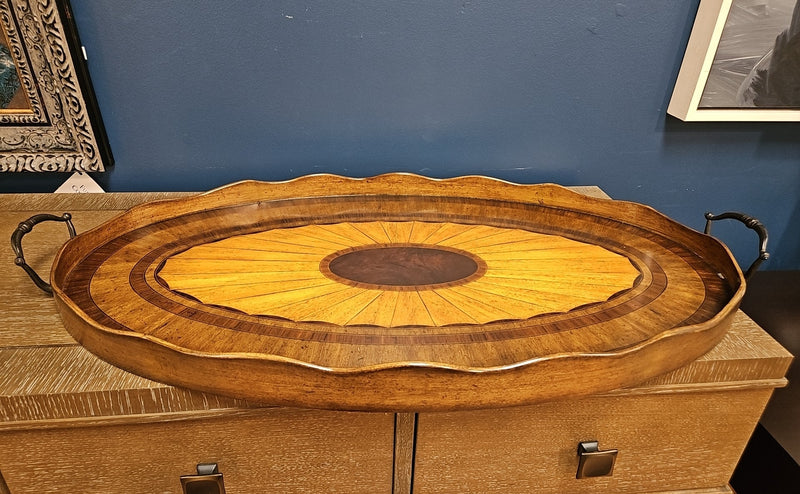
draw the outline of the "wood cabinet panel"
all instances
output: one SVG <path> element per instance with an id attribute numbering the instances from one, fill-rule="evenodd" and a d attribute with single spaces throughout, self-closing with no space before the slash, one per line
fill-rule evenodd
<path id="1" fill-rule="evenodd" d="M 724 392 L 677 393 L 653 395 L 596 397 L 501 410 L 460 413 L 431 413 L 419 415 L 413 493 L 418 494 L 466 492 L 495 493 L 531 493 L 599 492 L 632 493 L 705 489 L 713 488 L 725 493 L 728 480 L 771 393 L 772 389 L 751 389 Z M 598 440 L 601 449 L 619 449 L 613 476 L 576 480 L 578 442 Z"/>
<path id="2" fill-rule="evenodd" d="M 160 423 L 83 427 L 27 431 L 7 431 L 0 434 L 0 463 L 10 494 L 76 493 L 87 494 L 130 494 L 181 493 L 180 475 L 194 474 L 197 463 L 218 463 L 229 493 L 269 492 L 294 493 L 346 492 L 351 493 L 391 493 L 392 487 L 394 415 L 320 411 L 280 408 L 272 408 L 220 418 Z"/>

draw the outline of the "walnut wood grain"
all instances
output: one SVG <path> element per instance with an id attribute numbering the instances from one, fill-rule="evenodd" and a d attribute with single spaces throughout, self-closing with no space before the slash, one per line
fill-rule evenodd
<path id="1" fill-rule="evenodd" d="M 217 394 L 284 405 L 373 410 L 413 410 L 503 406 L 592 393 L 628 385 L 678 367 L 696 358 L 718 342 L 730 325 L 743 288 L 740 271 L 725 248 L 714 239 L 691 231 L 641 205 L 587 198 L 553 185 L 521 186 L 478 177 L 439 181 L 399 174 L 360 180 L 318 175 L 279 184 L 245 182 L 188 199 L 143 205 L 67 243 L 56 260 L 52 277 L 58 306 L 67 328 L 80 343 L 109 362 L 150 378 Z M 452 239 L 488 263 L 487 274 L 469 283 L 437 290 L 351 292 L 345 284 L 299 285 L 267 300 L 253 291 L 249 269 L 258 270 L 262 264 L 312 273 L 323 245 L 353 246 L 336 227 L 357 225 L 357 233 L 383 245 L 412 238 L 414 224 L 439 224 L 426 237 L 434 244 Z M 285 253 L 261 262 L 203 258 L 211 246 L 237 238 L 277 233 L 306 241 L 308 261 L 285 261 Z M 205 270 L 233 269 L 241 284 L 218 290 L 224 297 L 208 304 L 190 295 L 201 286 L 176 292 L 169 285 L 194 268 L 184 262 L 199 248 Z M 561 240 L 582 244 L 623 260 L 630 272 L 622 273 L 604 257 L 558 247 Z M 519 235 L 540 235 L 545 248 L 504 251 L 502 246 Z M 511 276 L 519 271 L 554 285 L 532 303 L 530 285 Z M 488 228 L 508 232 L 507 242 L 480 250 Z M 258 314 L 247 314 L 253 306 L 231 306 L 233 300 L 258 300 Z M 343 325 L 324 321 L 339 316 L 342 307 L 352 314 Z M 275 317 L 262 315 L 264 304 L 270 309 L 291 307 Z M 540 304 L 544 313 L 531 313 L 530 305 Z M 502 283 L 490 277 L 505 270 Z M 598 297 L 597 286 L 611 288 Z M 299 231 L 313 227 L 315 237 Z"/>
<path id="2" fill-rule="evenodd" d="M 328 260 L 323 259 L 320 271 L 324 265 L 337 281 L 350 282 L 356 285 L 360 283 L 380 289 L 405 288 L 418 290 L 433 286 L 442 286 L 458 282 L 462 284 L 479 272 L 480 262 L 466 252 L 461 252 L 425 245 L 412 245 L 403 246 L 395 245 L 376 248 L 368 246 L 345 252 L 337 252 Z"/>

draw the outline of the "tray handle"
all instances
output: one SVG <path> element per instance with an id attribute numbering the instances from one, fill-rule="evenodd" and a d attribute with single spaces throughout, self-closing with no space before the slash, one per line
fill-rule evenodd
<path id="1" fill-rule="evenodd" d="M 710 234 L 712 221 L 727 219 L 734 219 L 740 221 L 747 227 L 755 231 L 759 238 L 759 251 L 758 256 L 752 263 L 743 275 L 747 281 L 751 276 L 757 270 L 761 263 L 769 258 L 769 253 L 766 251 L 768 238 L 768 233 L 766 227 L 757 219 L 748 215 L 738 212 L 726 212 L 716 215 L 710 212 L 705 212 L 706 223 L 704 233 Z"/>
<path id="2" fill-rule="evenodd" d="M 70 213 L 65 213 L 60 216 L 49 214 L 37 214 L 22 222 L 18 226 L 12 234 L 11 239 L 12 248 L 15 254 L 15 264 L 23 269 L 29 276 L 36 286 L 45 292 L 52 295 L 53 291 L 51 285 L 45 281 L 26 263 L 22 246 L 22 239 L 27 233 L 31 232 L 34 226 L 45 221 L 60 221 L 66 223 L 71 238 L 76 237 L 76 231 L 71 221 L 72 217 Z"/>

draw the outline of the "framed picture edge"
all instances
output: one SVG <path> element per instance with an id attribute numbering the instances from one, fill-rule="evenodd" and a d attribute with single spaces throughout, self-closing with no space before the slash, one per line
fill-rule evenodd
<path id="1" fill-rule="evenodd" d="M 23 88 L 42 98 L 40 113 L 32 119 L 7 110 L 0 124 L 0 172 L 103 172 L 114 163 L 106 132 L 89 74 L 85 51 L 79 37 L 69 0 L 0 0 L 2 4 L 2 28 L 15 38 L 11 41 L 17 48 L 11 55 L 15 65 L 20 63 L 18 75 Z"/>
<path id="2" fill-rule="evenodd" d="M 716 108 L 699 108 L 699 103 L 707 82 L 733 0 L 701 0 L 669 104 L 667 113 L 683 121 L 750 121 L 779 122 L 800 121 L 800 109 Z"/>
<path id="3" fill-rule="evenodd" d="M 113 166 L 114 161 L 105 127 L 95 93 L 88 67 L 88 59 L 84 46 L 81 42 L 77 27 L 69 0 L 57 0 L 56 4 L 61 18 L 66 40 L 84 100 L 86 108 L 96 140 L 102 163 L 106 167 Z"/>

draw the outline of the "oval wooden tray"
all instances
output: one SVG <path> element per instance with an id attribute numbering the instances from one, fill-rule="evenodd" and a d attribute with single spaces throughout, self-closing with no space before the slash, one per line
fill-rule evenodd
<path id="1" fill-rule="evenodd" d="M 444 410 L 509 406 L 599 392 L 632 385 L 688 363 L 712 348 L 727 330 L 744 291 L 743 274 L 725 246 L 710 236 L 695 232 L 640 204 L 585 197 L 555 185 L 518 185 L 482 177 L 435 180 L 403 173 L 363 179 L 316 175 L 281 183 L 241 182 L 191 198 L 143 204 L 67 242 L 57 256 L 50 276 L 57 305 L 68 331 L 91 352 L 124 369 L 158 381 L 269 404 L 353 410 Z"/>

